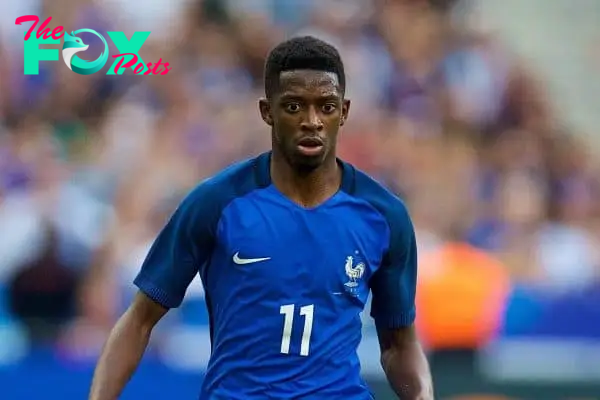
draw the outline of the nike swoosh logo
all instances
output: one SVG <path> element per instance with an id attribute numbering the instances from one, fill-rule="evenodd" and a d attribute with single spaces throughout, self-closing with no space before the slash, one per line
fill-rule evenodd
<path id="1" fill-rule="evenodd" d="M 270 257 L 258 258 L 240 258 L 239 256 L 239 252 L 236 252 L 233 257 L 233 261 L 235 264 L 242 265 L 255 263 L 269 260 L 271 259 Z"/>

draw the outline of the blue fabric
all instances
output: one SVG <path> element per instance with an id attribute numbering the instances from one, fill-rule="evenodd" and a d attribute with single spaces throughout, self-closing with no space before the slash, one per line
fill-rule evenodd
<path id="1" fill-rule="evenodd" d="M 361 377 L 357 349 L 361 339 L 362 325 L 360 314 L 364 309 L 371 291 L 373 295 L 371 313 L 379 327 L 392 329 L 412 324 L 415 318 L 416 246 L 414 230 L 405 206 L 400 200 L 366 175 L 342 161 L 343 177 L 341 190 L 319 207 L 301 208 L 279 192 L 270 180 L 270 152 L 234 165 L 201 184 L 186 197 L 158 236 L 135 281 L 136 285 L 150 297 L 169 308 L 179 306 L 192 279 L 199 273 L 204 286 L 209 320 L 211 324 L 212 352 L 200 398 L 263 398 L 266 394 L 279 398 L 329 398 L 336 396 L 352 399 L 369 399 L 371 395 Z M 185 313 L 189 322 L 189 304 Z"/>

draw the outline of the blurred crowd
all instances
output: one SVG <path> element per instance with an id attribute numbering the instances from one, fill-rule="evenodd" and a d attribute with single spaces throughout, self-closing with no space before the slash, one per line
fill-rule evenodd
<path id="1" fill-rule="evenodd" d="M 597 284 L 600 268 L 600 164 L 591 156 L 590 145 L 554 115 L 553 104 L 537 74 L 491 33 L 482 31 L 469 19 L 468 6 L 453 0 L 189 0 L 131 2 L 123 0 L 34 0 L 13 4 L 7 15 L 33 14 L 54 17 L 49 27 L 64 25 L 69 31 L 87 27 L 99 32 L 149 30 L 153 32 L 139 53 L 146 62 L 161 59 L 173 68 L 166 76 L 108 76 L 101 72 L 86 77 L 72 72 L 61 62 L 41 62 L 39 75 L 24 75 L 22 41 L 17 40 L 28 27 L 3 26 L 0 39 L 0 281 L 3 314 L 24 323 L 34 341 L 60 341 L 97 348 L 132 294 L 132 281 L 155 235 L 184 194 L 199 181 L 231 163 L 269 149 L 270 131 L 259 118 L 257 100 L 263 93 L 262 70 L 266 54 L 276 43 L 292 35 L 315 35 L 337 46 L 346 64 L 351 113 L 340 140 L 340 156 L 380 180 L 406 200 L 415 222 L 421 254 L 422 295 L 454 292 L 440 280 L 445 268 L 462 268 L 468 258 L 475 266 L 452 278 L 456 294 L 472 293 L 463 306 L 496 292 L 501 299 L 513 284 L 522 284 L 552 293 L 575 292 Z M 440 262 L 440 257 L 459 258 L 456 262 Z M 89 59 L 96 58 L 95 49 L 91 44 Z M 431 298 L 421 298 L 426 310 Z M 490 267 L 484 276 L 476 270 Z M 201 290 L 197 281 L 190 292 Z"/>

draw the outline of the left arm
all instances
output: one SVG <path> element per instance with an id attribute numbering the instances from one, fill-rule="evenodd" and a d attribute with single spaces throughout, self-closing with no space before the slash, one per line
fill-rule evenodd
<path id="1" fill-rule="evenodd" d="M 401 400 L 433 400 L 433 388 L 431 375 L 429 369 L 428 362 L 416 336 L 414 326 L 395 329 L 378 329 L 378 335 L 381 351 L 381 364 L 391 386 Z"/>
<path id="2" fill-rule="evenodd" d="M 390 384 L 401 400 L 433 400 L 433 384 L 427 360 L 418 340 L 414 329 L 415 311 L 415 299 L 417 276 L 417 256 L 415 232 L 408 212 L 402 204 L 390 212 L 388 219 L 390 230 L 390 246 L 380 268 L 371 279 L 370 284 L 373 295 L 371 315 L 375 319 L 381 351 L 381 363 Z"/>

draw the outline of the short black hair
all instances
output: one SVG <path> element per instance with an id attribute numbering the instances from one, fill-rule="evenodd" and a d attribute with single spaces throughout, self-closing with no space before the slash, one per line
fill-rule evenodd
<path id="1" fill-rule="evenodd" d="M 343 94 L 345 91 L 345 75 L 344 66 L 339 53 L 337 49 L 324 41 L 311 36 L 297 37 L 284 41 L 271 50 L 267 58 L 265 65 L 264 73 L 265 95 L 270 99 L 278 89 L 280 76 L 282 72 L 294 70 L 313 70 L 334 73 L 338 76 L 340 87 Z"/>

